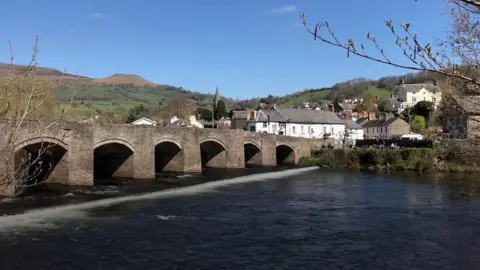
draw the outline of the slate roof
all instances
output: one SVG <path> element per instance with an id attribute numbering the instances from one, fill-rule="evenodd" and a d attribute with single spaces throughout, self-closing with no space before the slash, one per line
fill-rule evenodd
<path id="1" fill-rule="evenodd" d="M 404 89 L 406 93 L 407 92 L 411 92 L 415 93 L 419 91 L 423 88 L 424 88 L 429 91 L 438 91 L 440 92 L 441 90 L 437 85 L 424 83 L 421 83 L 417 84 L 406 84 L 400 85 L 398 89 Z"/>
<path id="2" fill-rule="evenodd" d="M 247 117 L 247 111 L 233 111 L 233 117 L 236 119 L 246 119 Z"/>
<path id="3" fill-rule="evenodd" d="M 363 117 L 359 118 L 356 122 L 358 124 L 362 126 L 364 126 L 362 125 L 368 121 L 368 117 Z"/>
<path id="4" fill-rule="evenodd" d="M 480 114 L 480 96 L 462 96 L 464 97 L 458 96 L 453 96 L 453 97 L 455 101 L 466 113 L 473 114 Z"/>
<path id="5" fill-rule="evenodd" d="M 354 121 L 350 119 L 351 120 L 345 120 L 346 127 L 349 129 L 363 129 L 361 128 L 363 127 Z"/>
<path id="6" fill-rule="evenodd" d="M 263 122 L 268 121 L 268 116 L 270 116 L 270 121 L 275 122 L 286 122 L 286 119 L 282 117 L 283 116 L 279 114 L 278 111 L 274 110 L 260 110 L 258 114 L 258 121 L 262 121 Z"/>
<path id="7" fill-rule="evenodd" d="M 390 99 L 386 99 L 383 103 L 383 106 L 385 111 L 397 111 L 400 106 L 401 102 L 394 98 L 388 98 Z"/>
<path id="8" fill-rule="evenodd" d="M 356 108 L 356 104 L 346 103 L 339 103 L 338 105 L 344 110 L 354 110 Z"/>
<path id="9" fill-rule="evenodd" d="M 270 121 L 275 122 L 287 122 L 306 123 L 329 124 L 345 124 L 345 122 L 341 119 L 334 113 L 330 111 L 325 111 L 307 110 L 288 108 L 277 108 L 270 110 L 262 110 L 260 111 L 266 115 L 264 117 L 260 112 L 259 114 L 258 121 L 267 121 L 266 116 L 270 115 Z"/>
<path id="10" fill-rule="evenodd" d="M 404 121 L 399 117 L 394 117 L 390 118 L 387 118 L 389 119 L 383 118 L 366 121 L 361 125 L 363 128 L 378 127 L 383 127 L 388 126 L 395 122 L 396 120 L 400 120 Z"/>

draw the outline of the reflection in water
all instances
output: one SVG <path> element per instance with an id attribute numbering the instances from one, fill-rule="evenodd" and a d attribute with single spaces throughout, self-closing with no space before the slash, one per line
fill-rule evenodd
<path id="1" fill-rule="evenodd" d="M 480 199 L 475 197 L 467 201 L 448 196 L 453 192 L 446 186 L 433 185 L 413 177 L 408 180 L 396 175 L 326 171 L 316 170 L 282 178 L 270 174 L 270 180 L 263 181 L 265 174 L 248 177 L 236 184 L 226 183 L 215 186 L 214 192 L 199 192 L 195 186 L 177 197 L 152 197 L 130 201 L 115 205 L 76 209 L 86 214 L 83 218 L 51 221 L 54 226 L 46 229 L 31 228 L 22 231 L 15 229 L 16 235 L 4 230 L 0 241 L 2 269 L 242 269 L 477 269 L 480 262 Z"/>

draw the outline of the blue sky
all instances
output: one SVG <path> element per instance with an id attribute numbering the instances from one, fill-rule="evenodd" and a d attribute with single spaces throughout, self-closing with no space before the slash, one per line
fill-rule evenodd
<path id="1" fill-rule="evenodd" d="M 92 77 L 105 77 L 115 73 L 133 73 L 158 83 L 166 83 L 194 90 L 213 93 L 218 84 L 223 95 L 240 98 L 291 93 L 299 90 L 329 86 L 337 82 L 357 77 L 376 78 L 387 75 L 401 74 L 405 71 L 354 57 L 347 58 L 344 51 L 314 41 L 300 24 L 299 14 L 304 13 L 312 22 L 328 20 L 338 36 L 347 39 L 352 37 L 358 44 L 368 31 L 374 33 L 394 59 L 401 56 L 394 45 L 395 40 L 384 26 L 385 19 L 391 19 L 397 23 L 410 22 L 423 39 L 430 41 L 444 36 L 449 24 L 444 0 L 369 0 L 365 1 L 349 0 L 241 0 L 84 0 L 80 1 L 62 0 L 24 0 L 3 2 L 0 15 L 0 61 L 9 62 L 8 39 L 13 41 L 16 64 L 28 63 L 35 34 L 39 34 L 39 65 L 75 72 Z"/>

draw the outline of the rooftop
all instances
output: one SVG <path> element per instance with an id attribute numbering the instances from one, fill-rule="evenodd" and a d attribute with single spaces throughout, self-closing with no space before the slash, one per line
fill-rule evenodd
<path id="1" fill-rule="evenodd" d="M 466 113 L 473 114 L 480 114 L 480 96 L 453 96 L 453 97 L 456 102 Z"/>
<path id="2" fill-rule="evenodd" d="M 330 124 L 345 124 L 345 122 L 341 119 L 334 113 L 330 111 L 326 111 L 306 110 L 290 108 L 275 108 L 277 109 L 265 110 L 261 110 L 261 113 L 259 113 L 258 121 L 266 121 L 269 119 L 266 117 L 270 116 L 270 121 L 277 122 L 288 122 L 307 123 Z"/>
<path id="3" fill-rule="evenodd" d="M 441 89 L 436 85 L 432 83 L 419 83 L 417 84 L 404 84 L 399 86 L 398 89 L 404 89 L 406 93 L 407 92 L 411 92 L 415 93 L 419 91 L 424 88 L 429 91 L 437 91 L 441 92 Z"/>

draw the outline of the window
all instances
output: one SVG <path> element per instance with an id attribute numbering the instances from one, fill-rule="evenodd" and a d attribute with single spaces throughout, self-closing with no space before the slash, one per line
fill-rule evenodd
<path id="1" fill-rule="evenodd" d="M 263 127 L 267 127 L 267 122 L 263 122 Z"/>
<path id="2" fill-rule="evenodd" d="M 331 134 L 334 134 L 334 127 L 331 127 Z"/>
<path id="3" fill-rule="evenodd" d="M 367 133 L 369 133 L 369 128 L 367 128 Z"/>
<path id="4" fill-rule="evenodd" d="M 323 132 L 324 134 L 327 133 L 325 125 L 323 128 Z"/>
<path id="5" fill-rule="evenodd" d="M 272 130 L 275 135 L 277 131 L 277 124 L 273 124 L 272 126 Z"/>
<path id="6" fill-rule="evenodd" d="M 296 133 L 295 126 L 292 127 L 292 132 L 295 133 Z"/>
<path id="7" fill-rule="evenodd" d="M 436 97 L 432 97 L 432 102 L 436 102 L 437 101 Z"/>
<path id="8" fill-rule="evenodd" d="M 304 131 L 304 126 L 301 126 L 301 132 L 303 135 Z"/>
<path id="9" fill-rule="evenodd" d="M 314 131 L 313 127 L 310 127 L 310 133 L 313 134 L 314 132 Z"/>
<path id="10" fill-rule="evenodd" d="M 416 102 L 416 97 L 414 95 L 412 98 L 412 102 Z"/>
<path id="11" fill-rule="evenodd" d="M 250 129 L 248 129 L 252 132 L 255 132 L 256 130 L 256 126 L 250 126 Z"/>

